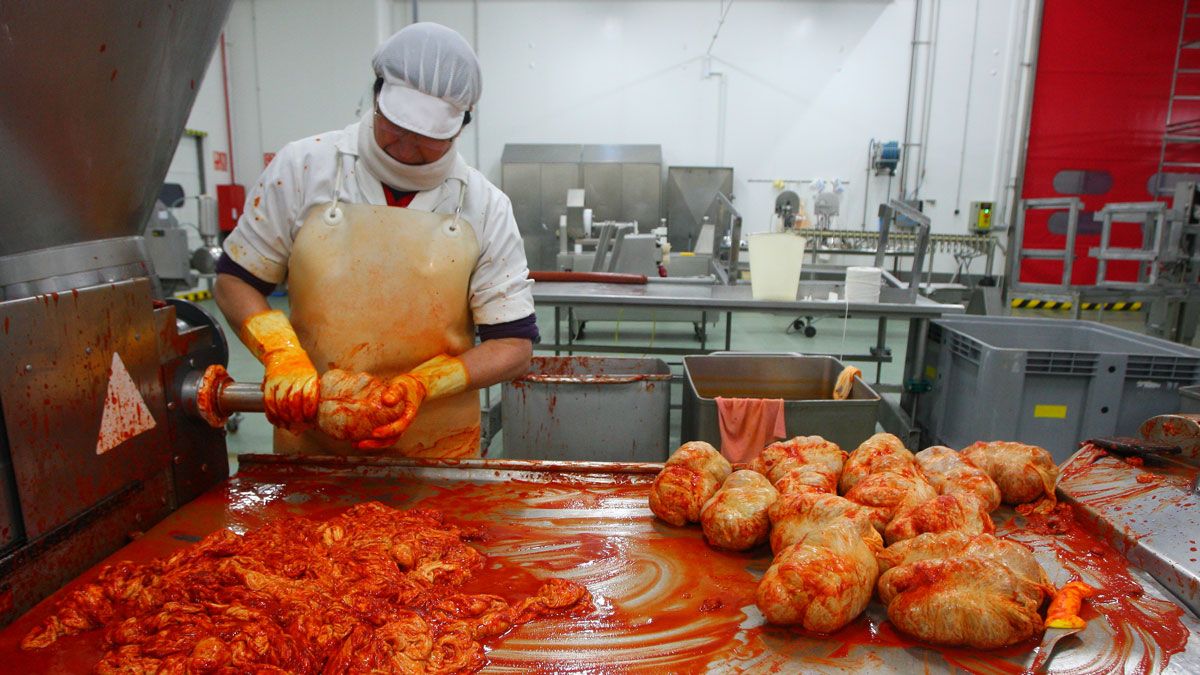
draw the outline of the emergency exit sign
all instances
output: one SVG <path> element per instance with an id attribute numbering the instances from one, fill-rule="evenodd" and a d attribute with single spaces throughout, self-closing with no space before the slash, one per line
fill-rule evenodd
<path id="1" fill-rule="evenodd" d="M 221 151 L 213 151 L 213 169 L 217 171 L 227 172 L 229 168 L 228 153 Z"/>

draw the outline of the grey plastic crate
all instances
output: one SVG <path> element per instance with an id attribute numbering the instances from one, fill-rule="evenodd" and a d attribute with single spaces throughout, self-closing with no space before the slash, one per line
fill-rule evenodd
<path id="1" fill-rule="evenodd" d="M 965 317 L 932 321 L 926 343 L 926 378 L 933 382 L 933 391 L 919 399 L 916 416 L 926 433 L 922 441 L 960 448 L 979 440 L 1012 440 L 1045 446 L 1059 463 L 1067 459 L 1085 438 L 1109 435 L 1136 435 L 1140 423 L 1155 415 L 1177 410 L 1180 387 L 1200 381 L 1200 350 L 1093 322 L 1049 319 L 1002 317 Z"/>
<path id="2" fill-rule="evenodd" d="M 1180 387 L 1180 395 L 1179 412 L 1183 413 L 1192 414 L 1200 413 L 1200 385 L 1190 385 L 1192 386 Z"/>
<path id="3" fill-rule="evenodd" d="M 502 419 L 504 456 L 508 458 L 595 461 L 663 461 L 669 456 L 670 368 L 663 360 L 650 358 L 534 357 L 529 375 L 502 386 Z"/>
<path id="4" fill-rule="evenodd" d="M 803 356 L 796 354 L 727 354 L 684 357 L 685 378 L 681 422 L 681 441 L 701 440 L 720 446 L 719 418 L 715 397 L 783 399 L 788 436 L 819 435 L 850 451 L 875 432 L 880 397 L 862 378 L 856 379 L 850 399 L 840 401 L 831 399 L 832 389 L 844 366 L 839 360 L 828 356 Z"/>

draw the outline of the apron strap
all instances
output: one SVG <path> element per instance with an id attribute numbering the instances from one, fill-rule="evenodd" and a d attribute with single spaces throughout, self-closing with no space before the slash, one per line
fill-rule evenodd
<path id="1" fill-rule="evenodd" d="M 335 173 L 335 183 L 332 202 L 329 208 L 322 214 L 322 218 L 326 225 L 333 226 L 338 226 L 344 221 L 343 213 L 339 206 L 340 193 L 342 186 L 343 179 L 342 166 L 342 153 L 340 150 L 336 152 L 335 160 L 336 164 Z"/>
<path id="2" fill-rule="evenodd" d="M 461 183 L 460 192 L 457 205 L 454 213 L 454 217 L 450 224 L 445 226 L 448 234 L 452 236 L 456 235 L 459 229 L 459 222 L 464 203 L 467 190 L 467 181 L 463 179 L 455 178 Z"/>

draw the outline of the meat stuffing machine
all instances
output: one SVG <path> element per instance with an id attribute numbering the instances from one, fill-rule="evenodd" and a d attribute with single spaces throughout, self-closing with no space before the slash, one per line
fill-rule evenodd
<path id="1" fill-rule="evenodd" d="M 225 340 L 212 318 L 194 304 L 161 297 L 141 232 L 149 216 L 231 5 L 229 0 L 171 3 L 148 0 L 98 0 L 82 4 L 48 0 L 40 3 L 0 3 L 0 89 L 6 93 L 0 116 L 0 307 L 0 623 L 5 623 L 228 475 L 224 435 L 182 411 L 176 393 L 186 373 L 227 360 Z"/>

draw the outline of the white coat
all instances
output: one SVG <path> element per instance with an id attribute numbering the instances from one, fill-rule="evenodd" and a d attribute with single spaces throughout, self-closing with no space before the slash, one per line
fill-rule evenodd
<path id="1" fill-rule="evenodd" d="M 279 151 L 251 191 L 236 229 L 225 239 L 224 250 L 231 259 L 263 281 L 281 283 L 286 276 L 292 244 L 310 208 L 332 202 L 340 152 L 342 177 L 339 201 L 383 205 L 387 203 L 382 183 L 373 177 L 357 157 L 358 122 L 343 129 L 291 142 Z M 509 198 L 459 157 L 449 177 L 438 188 L 417 193 L 408 208 L 437 213 L 453 213 L 459 204 L 460 190 L 466 189 L 461 216 L 473 225 L 480 250 L 470 282 L 468 301 L 475 325 L 493 325 L 523 319 L 535 313 L 526 257 Z"/>

